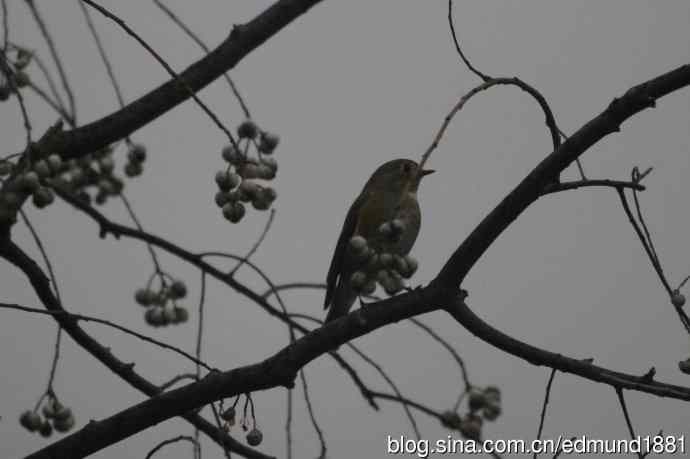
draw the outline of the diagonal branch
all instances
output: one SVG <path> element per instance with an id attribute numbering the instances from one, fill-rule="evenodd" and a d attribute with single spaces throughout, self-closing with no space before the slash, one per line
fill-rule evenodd
<path id="1" fill-rule="evenodd" d="M 70 336 L 83 348 L 116 374 L 142 392 L 151 397 L 161 393 L 161 389 L 144 378 L 134 371 L 133 365 L 120 361 L 106 348 L 88 334 L 78 325 L 78 321 L 67 313 L 52 292 L 49 281 L 39 266 L 15 244 L 8 240 L 2 240 L 0 244 L 0 255 L 11 263 L 18 267 L 28 278 L 36 293 L 49 311 L 55 312 L 54 318 Z M 252 449 L 237 441 L 200 416 L 187 412 L 179 414 L 218 443 L 247 458 L 266 459 L 270 457 Z M 71 457 L 68 455 L 60 457 Z"/>
<path id="2" fill-rule="evenodd" d="M 228 38 L 208 54 L 179 74 L 179 79 L 185 83 L 185 88 L 174 78 L 117 111 L 101 119 L 70 131 L 64 131 L 39 144 L 39 149 L 60 155 L 64 159 L 78 157 L 106 146 L 129 135 L 191 97 L 190 90 L 197 92 L 234 67 L 245 57 L 321 0 L 279 0 L 246 24 L 234 26 Z"/>

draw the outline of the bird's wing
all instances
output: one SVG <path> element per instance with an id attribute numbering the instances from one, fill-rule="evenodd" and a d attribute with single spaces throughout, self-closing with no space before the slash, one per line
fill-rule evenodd
<path id="1" fill-rule="evenodd" d="M 366 194 L 362 193 L 354 202 L 351 206 L 348 212 L 335 248 L 327 276 L 327 284 L 324 305 L 324 309 L 327 309 L 333 300 L 339 276 L 344 265 L 344 259 L 349 242 L 355 232 L 358 222 L 358 217 L 359 211 L 366 198 Z"/>

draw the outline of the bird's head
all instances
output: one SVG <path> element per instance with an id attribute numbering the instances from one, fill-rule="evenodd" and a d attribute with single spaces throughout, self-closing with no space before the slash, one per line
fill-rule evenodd
<path id="1" fill-rule="evenodd" d="M 406 191 L 412 192 L 416 192 L 423 177 L 434 172 L 433 170 L 422 170 L 415 161 L 407 159 L 396 159 L 387 162 L 380 166 L 372 175 L 364 188 L 371 190 L 384 190 L 399 193 Z"/>

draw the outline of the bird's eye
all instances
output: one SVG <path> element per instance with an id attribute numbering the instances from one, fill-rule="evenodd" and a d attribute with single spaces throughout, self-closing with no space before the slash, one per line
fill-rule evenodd
<path id="1" fill-rule="evenodd" d="M 405 174 L 409 174 L 411 171 L 411 165 L 408 163 L 404 163 L 402 167 L 402 169 Z"/>

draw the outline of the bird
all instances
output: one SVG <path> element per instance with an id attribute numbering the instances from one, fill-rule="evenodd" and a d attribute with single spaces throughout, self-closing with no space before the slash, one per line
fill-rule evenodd
<path id="1" fill-rule="evenodd" d="M 348 313 L 358 295 L 357 290 L 350 283 L 351 275 L 363 264 L 347 249 L 353 237 L 360 236 L 366 240 L 367 246 L 379 253 L 388 252 L 402 257 L 409 253 L 415 242 L 421 226 L 421 214 L 417 196 L 418 188 L 422 178 L 435 171 L 421 169 L 418 163 L 412 160 L 400 158 L 388 161 L 377 168 L 365 184 L 361 192 L 349 209 L 333 254 L 327 276 L 324 308 L 329 310 L 324 323 L 330 322 Z M 381 225 L 395 220 L 402 223 L 399 234 L 394 239 L 381 233 Z"/>

